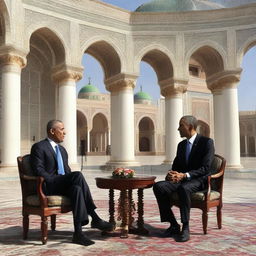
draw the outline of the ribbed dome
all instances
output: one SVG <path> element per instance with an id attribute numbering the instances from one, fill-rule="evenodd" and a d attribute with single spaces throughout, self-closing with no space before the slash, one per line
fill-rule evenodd
<path id="1" fill-rule="evenodd" d="M 153 1 L 143 4 L 134 11 L 139 12 L 182 12 L 186 11 L 203 10 L 209 10 L 216 9 L 225 8 L 225 6 L 219 3 L 218 4 L 216 0 L 215 1 L 205 0 L 153 0 Z"/>

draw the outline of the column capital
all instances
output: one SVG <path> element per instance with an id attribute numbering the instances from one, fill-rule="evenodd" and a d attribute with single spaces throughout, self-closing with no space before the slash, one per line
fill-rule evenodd
<path id="1" fill-rule="evenodd" d="M 129 88 L 133 90 L 135 86 L 135 82 L 138 76 L 133 74 L 121 73 L 118 74 L 105 80 L 106 88 L 108 91 L 113 92 L 117 92 Z"/>
<path id="2" fill-rule="evenodd" d="M 188 84 L 188 80 L 178 79 L 171 78 L 165 80 L 159 81 L 160 89 L 161 89 L 161 93 L 164 97 L 168 98 L 169 97 L 181 97 L 183 93 L 185 93 L 187 90 Z"/>
<path id="3" fill-rule="evenodd" d="M 5 45 L 1 47 L 0 48 L 0 67 L 6 66 L 9 65 L 14 65 L 20 67 L 18 68 L 23 68 L 26 66 L 27 60 L 26 58 L 27 52 L 24 51 L 24 50 L 13 47 L 15 46 L 9 45 Z"/>
<path id="4" fill-rule="evenodd" d="M 236 88 L 238 83 L 240 80 L 242 69 L 240 68 L 233 70 L 227 70 L 220 72 L 217 73 L 211 76 L 207 79 L 207 85 L 208 89 L 212 91 L 213 93 L 217 93 L 221 91 L 226 88 Z"/>
<path id="5" fill-rule="evenodd" d="M 70 80 L 74 81 L 78 81 L 82 78 L 83 68 L 84 67 L 74 66 L 69 66 L 65 64 L 60 64 L 62 65 L 55 66 L 52 70 L 52 80 L 55 82 L 62 82 Z"/>

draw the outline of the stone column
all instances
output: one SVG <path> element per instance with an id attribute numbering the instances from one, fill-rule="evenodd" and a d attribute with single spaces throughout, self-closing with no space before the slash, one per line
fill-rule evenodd
<path id="1" fill-rule="evenodd" d="M 21 128 L 21 70 L 26 64 L 25 54 L 23 54 L 8 52 L 0 56 L 1 81 L 0 94 L 0 162 L 0 167 L 11 167 L 17 165 L 17 158 L 20 154 Z"/>
<path id="2" fill-rule="evenodd" d="M 139 141 L 140 143 L 139 138 L 139 130 L 136 126 L 135 131 L 135 149 L 136 153 L 140 151 L 139 148 Z"/>
<path id="3" fill-rule="evenodd" d="M 82 68 L 74 67 L 66 67 L 58 67 L 54 68 L 53 73 L 53 79 L 56 83 L 58 89 L 57 92 L 57 119 L 60 119 L 64 124 L 66 132 L 65 140 L 64 140 L 63 144 L 67 151 L 69 156 L 69 164 L 75 167 L 77 166 L 77 132 L 76 109 L 76 81 L 80 80 L 82 76 Z"/>
<path id="4" fill-rule="evenodd" d="M 107 132 L 108 133 L 107 138 L 107 145 L 111 145 L 111 132 L 109 128 Z"/>
<path id="5" fill-rule="evenodd" d="M 245 147 L 245 156 L 248 156 L 248 139 L 247 135 L 244 135 Z"/>
<path id="6" fill-rule="evenodd" d="M 124 74 L 120 74 L 105 81 L 107 89 L 111 92 L 111 155 L 110 160 L 107 164 L 110 170 L 118 166 L 126 167 L 127 166 L 134 166 L 139 164 L 135 162 L 134 131 L 134 94 L 133 96 L 134 83 L 136 76 Z"/>
<path id="7" fill-rule="evenodd" d="M 87 129 L 87 152 L 90 152 L 90 131 L 91 130 Z"/>
<path id="8" fill-rule="evenodd" d="M 223 101 L 223 97 L 222 90 L 220 89 L 214 89 L 216 90 L 212 90 L 213 95 L 213 99 L 214 119 L 214 134 L 215 152 L 218 154 L 224 156 L 225 154 L 225 141 L 223 137 L 223 129 L 224 121 L 225 117 L 223 109 L 224 106 Z"/>
<path id="9" fill-rule="evenodd" d="M 151 139 L 152 143 L 150 151 L 151 149 L 151 151 L 156 153 L 157 152 L 156 139 L 156 133 L 154 130 L 151 134 Z"/>
<path id="10" fill-rule="evenodd" d="M 216 153 L 223 155 L 227 161 L 227 166 L 231 168 L 241 168 L 240 159 L 240 140 L 239 123 L 238 100 L 237 89 L 237 85 L 240 80 L 241 69 L 237 69 L 239 70 L 226 71 L 216 74 L 211 78 L 207 80 L 208 88 L 213 91 L 214 99 L 214 125 L 215 135 Z"/>
<path id="11" fill-rule="evenodd" d="M 181 140 L 178 130 L 179 123 L 180 119 L 183 115 L 183 105 L 182 94 L 186 91 L 187 87 L 187 81 L 176 81 L 171 79 L 159 82 L 161 89 L 161 93 L 165 98 L 165 157 L 164 164 L 170 164 L 174 159 L 176 155 L 177 147 L 178 144 Z"/>

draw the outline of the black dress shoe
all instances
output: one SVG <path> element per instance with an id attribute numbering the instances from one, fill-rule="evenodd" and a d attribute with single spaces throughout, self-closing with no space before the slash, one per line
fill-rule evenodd
<path id="1" fill-rule="evenodd" d="M 175 225 L 177 226 L 171 226 L 167 229 L 164 231 L 163 236 L 164 237 L 172 237 L 176 235 L 180 234 L 180 225 Z"/>
<path id="2" fill-rule="evenodd" d="M 114 227 L 113 226 L 112 224 L 101 219 L 97 220 L 96 221 L 94 220 L 91 221 L 91 228 L 96 228 L 102 231 L 112 231 Z"/>
<path id="3" fill-rule="evenodd" d="M 189 229 L 183 229 L 181 233 L 175 237 L 175 241 L 178 242 L 185 242 L 189 240 L 190 238 L 190 234 Z"/>
<path id="4" fill-rule="evenodd" d="M 95 242 L 91 240 L 82 233 L 76 233 L 76 231 L 73 235 L 72 243 L 73 241 L 73 243 L 82 245 L 87 246 L 94 244 L 95 244 Z"/>

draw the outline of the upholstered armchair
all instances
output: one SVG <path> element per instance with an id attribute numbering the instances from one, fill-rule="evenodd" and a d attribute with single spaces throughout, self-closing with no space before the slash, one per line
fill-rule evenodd
<path id="1" fill-rule="evenodd" d="M 43 177 L 36 176 L 34 175 L 30 165 L 30 155 L 25 155 L 17 158 L 19 174 L 22 193 L 22 204 L 23 226 L 23 239 L 27 239 L 28 232 L 29 228 L 29 215 L 39 215 L 41 218 L 41 239 L 43 244 L 46 244 L 48 236 L 48 223 L 47 219 L 50 215 L 51 221 L 51 228 L 53 232 L 56 227 L 56 215 L 64 213 L 71 211 L 70 201 L 68 197 L 56 195 L 51 196 L 47 196 L 43 193 L 42 186 L 44 181 Z"/>
<path id="2" fill-rule="evenodd" d="M 226 164 L 226 160 L 221 156 L 215 154 L 213 161 L 211 165 L 211 174 L 208 178 L 208 189 L 194 193 L 192 193 L 191 198 L 191 208 L 198 208 L 202 210 L 202 218 L 203 228 L 204 234 L 207 234 L 208 216 L 209 209 L 216 206 L 216 211 L 218 228 L 221 229 L 222 225 L 222 207 L 223 203 L 222 201 L 223 185 L 224 173 Z M 177 193 L 173 193 L 171 200 L 171 204 L 179 207 L 179 199 Z"/>

